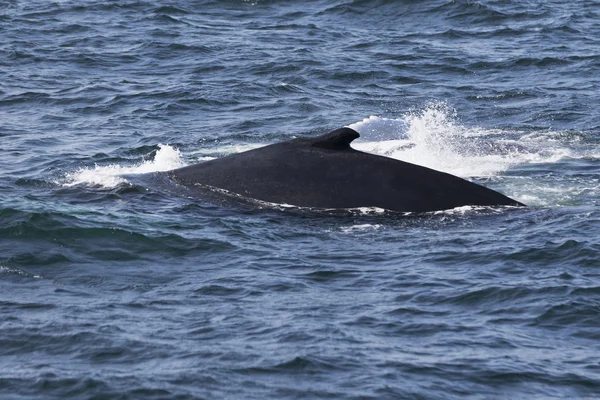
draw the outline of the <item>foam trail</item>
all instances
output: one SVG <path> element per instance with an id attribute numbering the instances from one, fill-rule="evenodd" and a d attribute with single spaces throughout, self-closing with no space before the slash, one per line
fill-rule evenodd
<path id="1" fill-rule="evenodd" d="M 97 165 L 92 168 L 82 168 L 72 173 L 67 174 L 62 185 L 68 187 L 78 185 L 100 186 L 106 188 L 112 188 L 129 182 L 122 175 L 139 174 L 169 170 L 185 166 L 182 155 L 179 150 L 172 147 L 173 146 L 158 144 L 159 148 L 153 160 L 145 161 L 138 165 L 132 166 L 123 166 L 115 164 L 104 166 Z"/>

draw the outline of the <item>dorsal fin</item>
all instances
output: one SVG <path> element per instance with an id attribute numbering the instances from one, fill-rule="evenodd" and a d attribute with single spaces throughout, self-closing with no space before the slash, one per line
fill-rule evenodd
<path id="1" fill-rule="evenodd" d="M 315 138 L 312 144 L 310 144 L 314 147 L 318 147 L 333 150 L 345 150 L 350 148 L 350 144 L 352 141 L 360 136 L 358 132 L 350 128 L 344 127 Z"/>

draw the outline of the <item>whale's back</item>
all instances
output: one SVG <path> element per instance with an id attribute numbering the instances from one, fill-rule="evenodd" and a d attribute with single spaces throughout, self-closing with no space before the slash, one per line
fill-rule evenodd
<path id="1" fill-rule="evenodd" d="M 169 176 L 181 184 L 208 186 L 223 189 L 247 197 L 273 203 L 288 204 L 303 207 L 336 208 L 376 207 L 401 212 L 422 212 L 449 209 L 465 205 L 482 206 L 510 205 L 517 206 L 522 204 L 497 192 L 449 174 L 390 158 L 361 152 L 350 147 L 350 143 L 360 135 L 350 128 L 342 128 L 315 138 L 303 138 L 275 144 L 167 172 Z"/>

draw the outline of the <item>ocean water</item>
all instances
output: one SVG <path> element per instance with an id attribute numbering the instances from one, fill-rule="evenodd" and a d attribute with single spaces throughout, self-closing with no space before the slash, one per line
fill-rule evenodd
<path id="1" fill-rule="evenodd" d="M 363 1 L 64 1 L 0 1 L 0 399 L 379 399 L 600 398 L 600 1 Z M 167 170 L 293 138 L 313 136 L 346 125 L 361 132 L 354 148 L 431 167 L 480 183 L 528 204 L 527 209 L 462 208 L 421 215 L 391 215 L 374 210 L 327 215 L 280 206 L 261 207 L 197 198 L 152 183 L 142 173 Z"/>

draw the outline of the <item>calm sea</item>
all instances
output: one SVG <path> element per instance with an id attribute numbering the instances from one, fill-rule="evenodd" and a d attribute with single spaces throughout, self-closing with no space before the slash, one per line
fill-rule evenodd
<path id="1" fill-rule="evenodd" d="M 528 399 L 600 397 L 600 1 L 390 1 L 170 1 L 0 0 L 0 399 Z M 393 216 L 368 212 L 331 215 L 221 203 L 155 187 L 139 174 L 171 169 L 289 139 L 316 135 L 350 125 L 362 134 L 353 147 L 448 172 L 490 187 L 529 205 L 525 210 L 463 208 L 424 215 Z"/>

